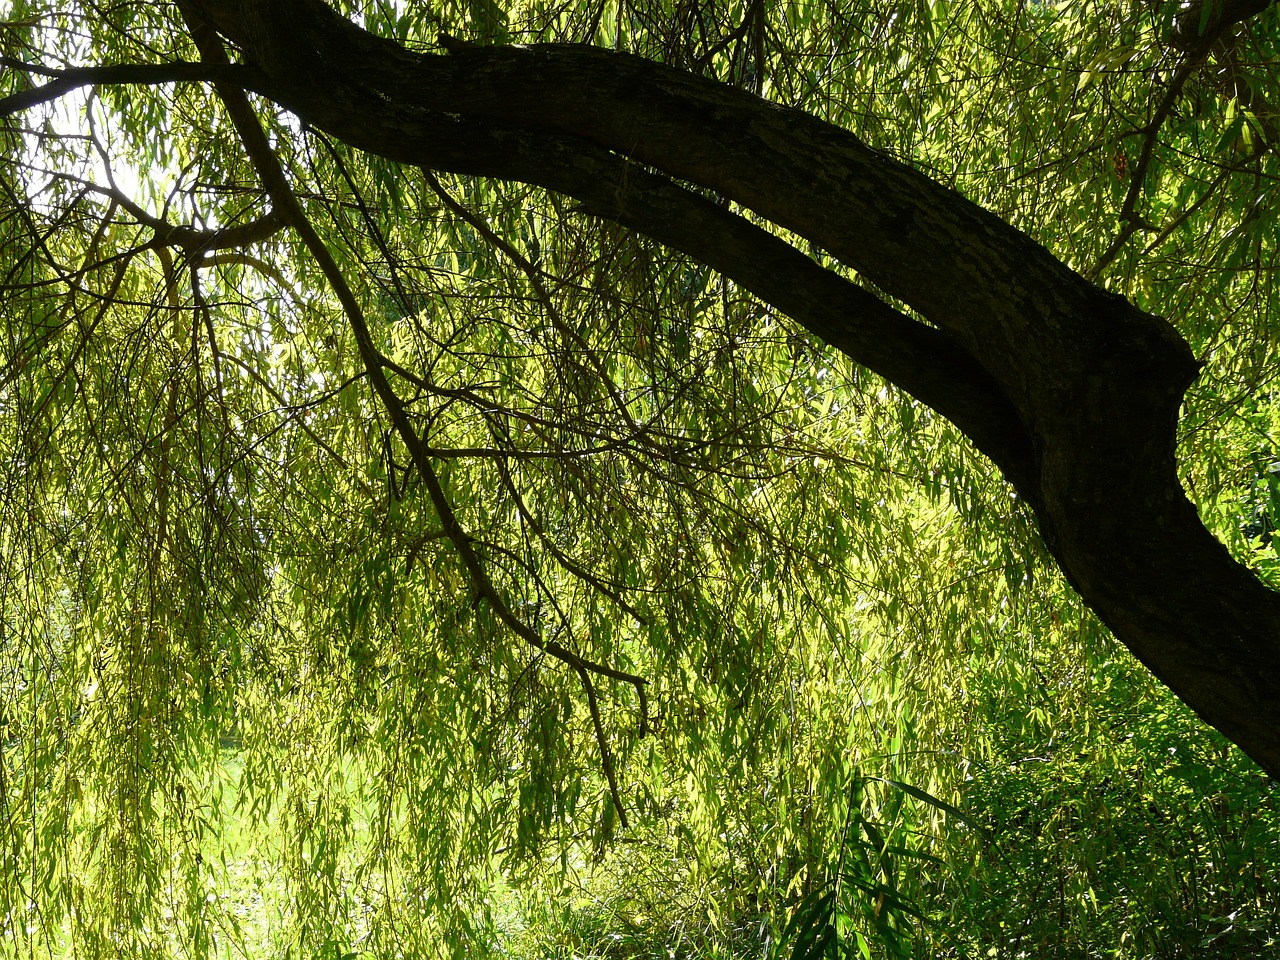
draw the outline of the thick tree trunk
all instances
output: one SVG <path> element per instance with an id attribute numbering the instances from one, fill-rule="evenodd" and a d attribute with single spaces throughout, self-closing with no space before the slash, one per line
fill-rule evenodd
<path id="1" fill-rule="evenodd" d="M 440 56 L 415 53 L 358 29 L 315 0 L 186 0 L 185 7 L 241 49 L 244 61 L 257 65 L 253 89 L 352 146 L 410 164 L 537 184 L 578 198 L 593 212 L 665 242 L 713 266 L 954 421 L 999 467 L 1036 512 L 1048 547 L 1075 588 L 1124 644 L 1187 703 L 1276 777 L 1280 772 L 1280 601 L 1205 530 L 1179 484 L 1175 467 L 1175 429 L 1182 395 L 1199 367 L 1171 325 L 1092 285 L 1023 234 L 946 187 L 869 148 L 847 131 L 725 85 L 631 56 L 580 46 L 472 48 Z M 683 187 L 678 180 L 708 188 L 820 246 L 926 318 L 932 327 L 904 315 L 753 224 Z"/>

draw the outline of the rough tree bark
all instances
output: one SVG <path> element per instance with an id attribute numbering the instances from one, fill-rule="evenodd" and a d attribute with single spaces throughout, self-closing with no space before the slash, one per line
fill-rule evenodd
<path id="1" fill-rule="evenodd" d="M 1091 284 L 1023 234 L 959 194 L 863 144 L 848 131 L 725 85 L 636 57 L 583 46 L 460 48 L 438 55 L 413 52 L 357 28 L 316 0 L 183 0 L 184 10 L 228 41 L 246 65 L 242 83 L 347 144 L 408 164 L 536 184 L 575 197 L 592 212 L 662 241 L 716 268 L 953 421 L 996 463 L 1037 515 L 1045 542 L 1073 586 L 1120 640 L 1176 694 L 1275 777 L 1280 773 L 1280 598 L 1266 588 L 1205 529 L 1181 487 L 1175 470 L 1175 429 L 1182 397 L 1200 367 L 1172 325 Z M 748 221 L 686 188 L 684 182 L 709 189 L 823 248 L 929 321 L 911 319 Z M 1209 33 L 1264 6 L 1252 0 L 1231 5 Z"/>

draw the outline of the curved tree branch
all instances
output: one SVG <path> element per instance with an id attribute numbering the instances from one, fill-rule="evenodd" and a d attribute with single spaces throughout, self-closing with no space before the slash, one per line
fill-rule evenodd
<path id="1" fill-rule="evenodd" d="M 1280 601 L 1207 532 L 1179 484 L 1175 460 L 1175 431 L 1182 395 L 1200 367 L 1172 325 L 1091 284 L 1029 238 L 957 193 L 863 144 L 850 132 L 728 86 L 632 56 L 581 46 L 468 48 L 443 56 L 416 53 L 362 31 L 315 0 L 243 4 L 228 0 L 189 0 L 189 7 L 244 51 L 250 87 L 346 143 L 402 162 L 536 184 L 576 197 L 590 210 L 680 249 L 724 273 L 947 416 L 999 465 L 1037 514 L 1046 543 L 1072 584 L 1121 640 L 1184 700 L 1276 776 L 1280 767 Z M 820 246 L 926 318 L 932 326 L 913 320 L 806 257 L 774 234 L 680 185 L 683 181 L 707 189 Z"/>
<path id="2" fill-rule="evenodd" d="M 149 85 L 180 82 L 211 82 L 223 80 L 246 85 L 252 82 L 253 68 L 240 64 L 213 65 L 201 63 L 179 62 L 164 64 L 125 64 L 67 68 L 62 70 L 54 70 L 8 57 L 0 57 L 0 66 L 52 78 L 49 83 L 0 98 L 0 116 L 8 116 L 57 99 L 81 87 L 93 85 Z"/>

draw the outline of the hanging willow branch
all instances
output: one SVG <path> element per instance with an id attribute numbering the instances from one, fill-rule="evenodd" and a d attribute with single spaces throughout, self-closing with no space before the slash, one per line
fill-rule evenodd
<path id="1" fill-rule="evenodd" d="M 387 362 L 375 346 L 364 312 L 341 270 L 298 202 L 243 90 L 233 84 L 218 82 L 215 86 L 280 219 L 295 230 L 315 260 L 340 303 L 352 329 L 365 372 L 410 455 L 448 537 L 457 550 L 477 594 L 486 600 L 500 621 L 523 641 L 574 669 L 583 685 L 611 797 L 624 829 L 628 824 L 592 678 L 598 675 L 633 685 L 638 695 L 641 737 L 648 734 L 648 705 L 644 678 L 586 659 L 555 641 L 547 640 L 513 613 L 489 575 L 452 507 L 435 470 L 427 448 L 385 374 Z M 198 20 L 188 17 L 188 23 L 203 57 L 217 64 L 226 61 L 226 53 L 217 37 Z"/>

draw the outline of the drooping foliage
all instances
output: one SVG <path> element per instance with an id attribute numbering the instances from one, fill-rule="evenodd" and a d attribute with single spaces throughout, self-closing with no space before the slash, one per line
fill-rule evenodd
<path id="1" fill-rule="evenodd" d="M 584 213 L 573 201 L 527 186 L 409 168 L 354 150 L 259 100 L 253 106 L 297 198 L 355 296 L 384 371 L 433 464 L 424 476 L 375 390 L 339 292 L 276 209 L 214 86 L 190 82 L 86 86 L 8 117 L 0 173 L 0 748 L 0 948 L 21 956 L 747 955 L 844 956 L 1258 956 L 1276 930 L 1280 825 L 1273 785 L 1196 720 L 1107 637 L 1046 561 L 1029 513 L 955 428 L 696 261 Z M 1173 320 L 1208 366 L 1188 397 L 1181 439 L 1185 482 L 1208 524 L 1243 562 L 1274 572 L 1277 195 L 1277 13 L 1269 10 L 1191 60 L 1179 3 L 474 3 L 342 3 L 344 15 L 406 45 L 572 41 L 636 52 L 815 113 L 963 191 L 1110 288 Z M 200 60 L 182 5 L 14 2 L 0 28 L 1 96 L 23 93 L 69 67 Z"/>

